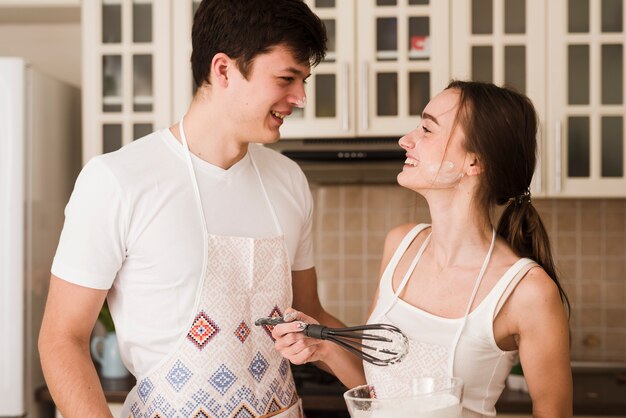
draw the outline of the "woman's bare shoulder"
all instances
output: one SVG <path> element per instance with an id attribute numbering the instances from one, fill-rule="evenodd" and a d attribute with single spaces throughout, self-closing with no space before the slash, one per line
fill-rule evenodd
<path id="1" fill-rule="evenodd" d="M 536 266 L 528 271 L 524 278 L 520 282 L 511 296 L 510 305 L 520 318 L 531 318 L 537 316 L 541 316 L 547 313 L 552 312 L 556 309 L 563 310 L 563 305 L 559 288 L 554 280 L 540 266 Z"/>

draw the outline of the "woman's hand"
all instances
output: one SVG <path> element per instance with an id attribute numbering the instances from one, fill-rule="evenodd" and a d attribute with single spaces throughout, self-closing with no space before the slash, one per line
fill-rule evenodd
<path id="1" fill-rule="evenodd" d="M 284 319 L 286 323 L 275 325 L 272 331 L 272 335 L 275 340 L 275 348 L 282 356 L 294 364 L 301 364 L 318 361 L 322 360 L 323 352 L 321 349 L 323 345 L 321 340 L 308 337 L 304 335 L 303 331 L 307 324 L 319 324 L 315 319 L 289 307 L 285 312 Z"/>

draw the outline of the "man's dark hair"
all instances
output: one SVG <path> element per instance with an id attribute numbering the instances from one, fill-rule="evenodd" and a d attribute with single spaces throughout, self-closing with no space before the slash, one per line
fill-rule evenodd
<path id="1" fill-rule="evenodd" d="M 198 87 L 209 80 L 210 68 L 213 57 L 218 53 L 224 53 L 236 61 L 239 69 L 244 77 L 248 77 L 254 59 L 257 55 L 269 52 L 272 47 L 281 44 L 286 46 L 293 54 L 296 61 L 314 66 L 322 61 L 326 53 L 327 34 L 324 25 L 302 0 L 203 0 L 195 14 L 192 31 L 192 44 L 193 50 L 191 59 L 194 81 Z"/>

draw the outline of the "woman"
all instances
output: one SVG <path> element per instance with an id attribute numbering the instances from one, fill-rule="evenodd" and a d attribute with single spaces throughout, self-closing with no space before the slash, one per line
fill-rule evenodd
<path id="1" fill-rule="evenodd" d="M 278 350 L 294 364 L 320 360 L 321 366 L 332 371 L 349 387 L 367 380 L 379 396 L 392 395 L 397 385 L 408 385 L 413 376 L 457 376 L 464 380 L 463 417 L 495 416 L 495 404 L 503 389 L 506 377 L 519 356 L 533 403 L 533 417 L 572 417 L 572 390 L 566 296 L 558 282 L 545 229 L 531 201 L 529 189 L 535 166 L 537 119 L 533 105 L 528 98 L 511 90 L 484 83 L 455 81 L 428 103 L 423 113 L 421 124 L 398 141 L 408 157 L 397 183 L 422 195 L 429 204 L 432 225 L 402 225 L 388 232 L 383 253 L 381 278 L 368 323 L 390 322 L 402 329 L 410 341 L 409 354 L 402 362 L 388 367 L 362 366 L 333 344 L 304 337 L 301 322 L 316 322 L 303 313 L 292 311 L 288 319 L 297 321 L 276 326 L 273 332 Z M 496 205 L 506 205 L 496 230 L 492 225 Z"/>

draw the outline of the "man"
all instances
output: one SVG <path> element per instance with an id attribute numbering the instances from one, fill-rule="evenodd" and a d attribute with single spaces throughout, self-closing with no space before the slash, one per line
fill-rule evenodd
<path id="1" fill-rule="evenodd" d="M 301 0 L 204 0 L 194 17 L 192 67 L 198 90 L 184 118 L 174 126 L 153 133 L 113 153 L 94 158 L 83 169 L 66 210 L 66 221 L 53 265 L 50 289 L 39 344 L 43 369 L 53 399 L 65 417 L 110 417 L 104 395 L 89 353 L 89 336 L 106 297 L 115 323 L 123 362 L 138 380 L 123 406 L 123 417 L 281 416 L 298 418 L 302 413 L 288 363 L 274 350 L 270 327 L 254 327 L 254 320 L 262 316 L 280 316 L 290 306 L 311 314 L 327 325 L 340 325 L 319 304 L 311 241 L 312 200 L 305 177 L 296 164 L 277 153 L 254 143 L 271 144 L 279 139 L 279 128 L 292 109 L 305 104 L 304 84 L 312 65 L 318 64 L 325 55 L 326 34 L 323 25 Z"/>

